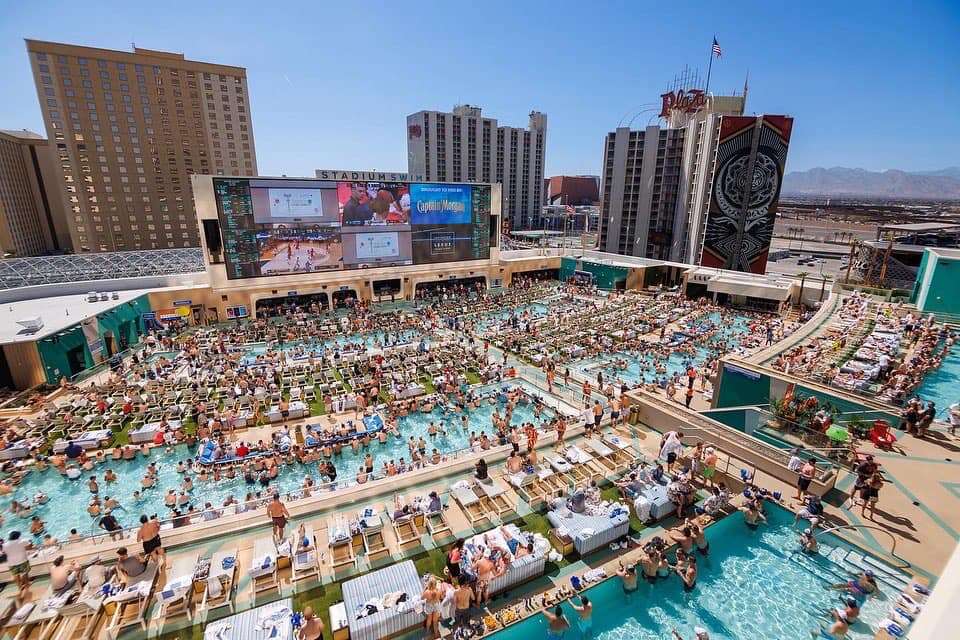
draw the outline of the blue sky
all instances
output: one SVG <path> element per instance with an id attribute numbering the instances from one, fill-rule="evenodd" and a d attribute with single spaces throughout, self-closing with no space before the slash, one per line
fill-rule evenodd
<path id="1" fill-rule="evenodd" d="M 142 9 L 135 3 L 86 2 L 7 2 L 0 25 L 0 127 L 44 130 L 22 38 L 41 39 L 128 50 L 132 40 L 140 47 L 183 52 L 190 58 L 247 67 L 258 161 L 261 174 L 311 175 L 315 168 L 406 169 L 405 115 L 424 108 L 448 110 L 457 102 L 476 104 L 504 124 L 525 125 L 531 108 L 548 113 L 546 174 L 599 173 L 604 134 L 641 105 L 655 102 L 684 64 L 705 69 L 714 32 L 723 48 L 723 58 L 713 65 L 712 91 L 742 90 L 745 73 L 750 72 L 749 112 L 786 113 L 796 117 L 787 169 L 842 165 L 872 169 L 925 170 L 960 164 L 960 4 L 955 0 L 904 2 L 716 2 L 482 2 L 478 3 L 358 2 L 161 2 Z M 648 116 L 639 116 L 633 123 L 644 126 Z"/>

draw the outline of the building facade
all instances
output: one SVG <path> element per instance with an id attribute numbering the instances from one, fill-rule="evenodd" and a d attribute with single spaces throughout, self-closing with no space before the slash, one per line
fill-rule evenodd
<path id="1" fill-rule="evenodd" d="M 544 156 L 547 126 L 547 115 L 533 110 L 529 115 L 529 123 L 526 129 L 498 125 L 497 119 L 483 117 L 480 106 L 458 105 L 451 112 L 421 111 L 407 116 L 408 174 L 424 181 L 501 183 L 503 220 L 514 230 L 539 228 L 543 191 Z"/>
<path id="2" fill-rule="evenodd" d="M 550 205 L 558 204 L 575 206 L 592 205 L 599 202 L 599 178 L 592 176 L 556 176 L 545 179 L 545 204 Z"/>
<path id="3" fill-rule="evenodd" d="M 25 41 L 48 136 L 56 156 L 59 184 L 47 186 L 50 197 L 62 199 L 73 250 L 79 253 L 200 246 L 200 240 L 190 183 L 190 174 L 256 175 L 257 165 L 245 68 L 187 60 L 184 55 L 136 48 L 127 52 L 29 40 Z"/>
<path id="4" fill-rule="evenodd" d="M 744 271 L 764 273 L 793 120 L 785 116 L 743 116 L 746 96 L 708 96 L 696 89 L 671 91 L 662 95 L 664 127 L 651 126 L 640 132 L 621 127 L 606 136 L 601 196 L 600 249 L 608 252 Z"/>
<path id="5" fill-rule="evenodd" d="M 685 130 L 681 128 L 665 128 L 651 126 L 643 130 L 632 130 L 627 127 L 620 127 L 606 136 L 604 148 L 600 217 L 599 250 L 607 252 L 646 258 L 669 259 L 673 241 L 674 219 L 677 211 Z"/>
<path id="6" fill-rule="evenodd" d="M 29 257 L 70 250 L 70 239 L 63 213 L 63 204 L 56 194 L 57 177 L 53 153 L 50 144 L 43 136 L 26 130 L 0 130 L 0 252 L 5 257 Z M 48 195 L 48 188 L 54 188 L 52 194 Z"/>

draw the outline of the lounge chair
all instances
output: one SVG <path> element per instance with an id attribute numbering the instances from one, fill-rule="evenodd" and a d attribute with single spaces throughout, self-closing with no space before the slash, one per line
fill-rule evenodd
<path id="1" fill-rule="evenodd" d="M 93 633 L 102 614 L 105 597 L 98 589 L 92 592 L 82 592 L 77 600 L 65 606 L 59 611 L 61 623 L 51 640 L 71 640 L 78 637 L 76 632 L 80 631 L 79 639 L 88 640 L 93 637 Z"/>
<path id="2" fill-rule="evenodd" d="M 14 612 L 8 621 L 6 628 L 16 633 L 10 637 L 19 638 L 37 637 L 42 639 L 48 638 L 58 629 L 61 622 L 61 609 L 74 599 L 78 593 L 78 588 L 70 589 L 58 595 L 48 587 L 44 594 L 28 609 L 26 605 Z"/>
<path id="3" fill-rule="evenodd" d="M 115 640 L 123 629 L 139 624 L 146 631 L 147 626 L 145 618 L 146 611 L 153 595 L 158 575 L 158 565 L 154 562 L 149 562 L 144 572 L 131 580 L 123 591 L 108 598 L 104 602 L 105 607 L 111 604 L 116 604 L 110 619 L 102 631 L 109 637 Z"/>
<path id="4" fill-rule="evenodd" d="M 199 552 L 193 552 L 176 558 L 166 573 L 167 581 L 164 587 L 156 593 L 158 607 L 153 618 L 162 621 L 169 617 L 181 613 L 185 613 L 188 619 L 192 620 L 192 605 L 194 592 L 193 585 L 193 579 L 199 559 Z"/>
<path id="5" fill-rule="evenodd" d="M 608 473 L 620 473 L 628 467 L 623 462 L 616 460 L 615 451 L 600 440 L 593 438 L 583 440 L 585 446 L 595 454 L 594 461 Z"/>
<path id="6" fill-rule="evenodd" d="M 620 464 L 628 466 L 637 460 L 637 456 L 633 451 L 629 441 L 617 435 L 603 435 L 601 442 L 611 448 L 613 452 L 611 457 Z"/>
<path id="7" fill-rule="evenodd" d="M 429 534 L 435 543 L 453 536 L 452 528 L 442 507 L 440 510 L 424 513 L 424 524 Z"/>
<path id="8" fill-rule="evenodd" d="M 369 561 L 374 561 L 389 555 L 389 551 L 382 533 L 382 521 L 378 512 L 375 507 L 369 506 L 359 512 L 359 519 L 364 553 L 366 554 Z"/>
<path id="9" fill-rule="evenodd" d="M 278 568 L 278 555 L 275 540 L 271 536 L 257 539 L 254 543 L 252 562 L 248 572 L 251 579 L 251 586 L 253 595 L 269 589 L 279 589 Z"/>
<path id="10" fill-rule="evenodd" d="M 338 527 L 331 523 L 328 528 L 329 536 L 328 545 L 333 569 L 335 573 L 342 570 L 354 567 L 356 563 L 356 556 L 353 543 L 353 537 L 348 528 Z"/>
<path id="11" fill-rule="evenodd" d="M 481 497 L 481 502 L 487 506 L 489 512 L 501 519 L 507 514 L 515 512 L 515 508 L 506 497 L 507 487 L 502 484 L 499 480 L 490 478 L 488 482 L 479 482 L 474 483 L 474 493 Z"/>
<path id="12" fill-rule="evenodd" d="M 410 513 L 399 518 L 394 519 L 394 514 L 390 509 L 389 505 L 385 505 L 390 520 L 401 551 L 405 551 L 421 544 L 421 535 L 414 521 L 414 514 Z"/>
<path id="13" fill-rule="evenodd" d="M 236 589 L 238 566 L 238 551 L 235 549 L 227 551 L 220 551 L 214 554 L 211 559 L 209 571 L 202 600 L 198 610 L 206 612 L 217 608 L 227 606 L 232 613 L 234 609 L 234 597 Z"/>
<path id="14" fill-rule="evenodd" d="M 489 522 L 489 517 L 483 506 L 479 497 L 471 488 L 455 487 L 450 490 L 456 501 L 464 512 L 471 526 L 475 526 L 480 523 L 485 522 Z"/>
<path id="15" fill-rule="evenodd" d="M 320 579 L 320 563 L 315 534 L 312 525 L 304 523 L 302 535 L 299 531 L 293 543 L 293 555 L 291 563 L 291 581 L 296 582 L 303 579 L 314 577 L 318 580 Z M 306 539 L 310 549 L 303 550 L 303 543 Z"/>

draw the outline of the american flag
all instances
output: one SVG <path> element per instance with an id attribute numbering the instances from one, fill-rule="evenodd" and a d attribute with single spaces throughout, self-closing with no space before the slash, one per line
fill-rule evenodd
<path id="1" fill-rule="evenodd" d="M 722 52 L 721 47 L 714 36 L 712 47 L 712 52 L 717 58 L 721 58 Z"/>

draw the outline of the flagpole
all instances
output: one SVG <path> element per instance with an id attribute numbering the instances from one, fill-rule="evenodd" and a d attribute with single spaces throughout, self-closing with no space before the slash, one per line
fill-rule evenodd
<path id="1" fill-rule="evenodd" d="M 714 51 L 713 42 L 712 40 L 710 50 L 710 56 L 708 66 L 708 71 L 705 90 L 704 89 L 704 93 L 707 97 L 709 94 L 709 88 L 710 80 L 712 69 L 712 61 L 714 58 Z M 715 42 L 715 35 L 714 40 Z"/>

